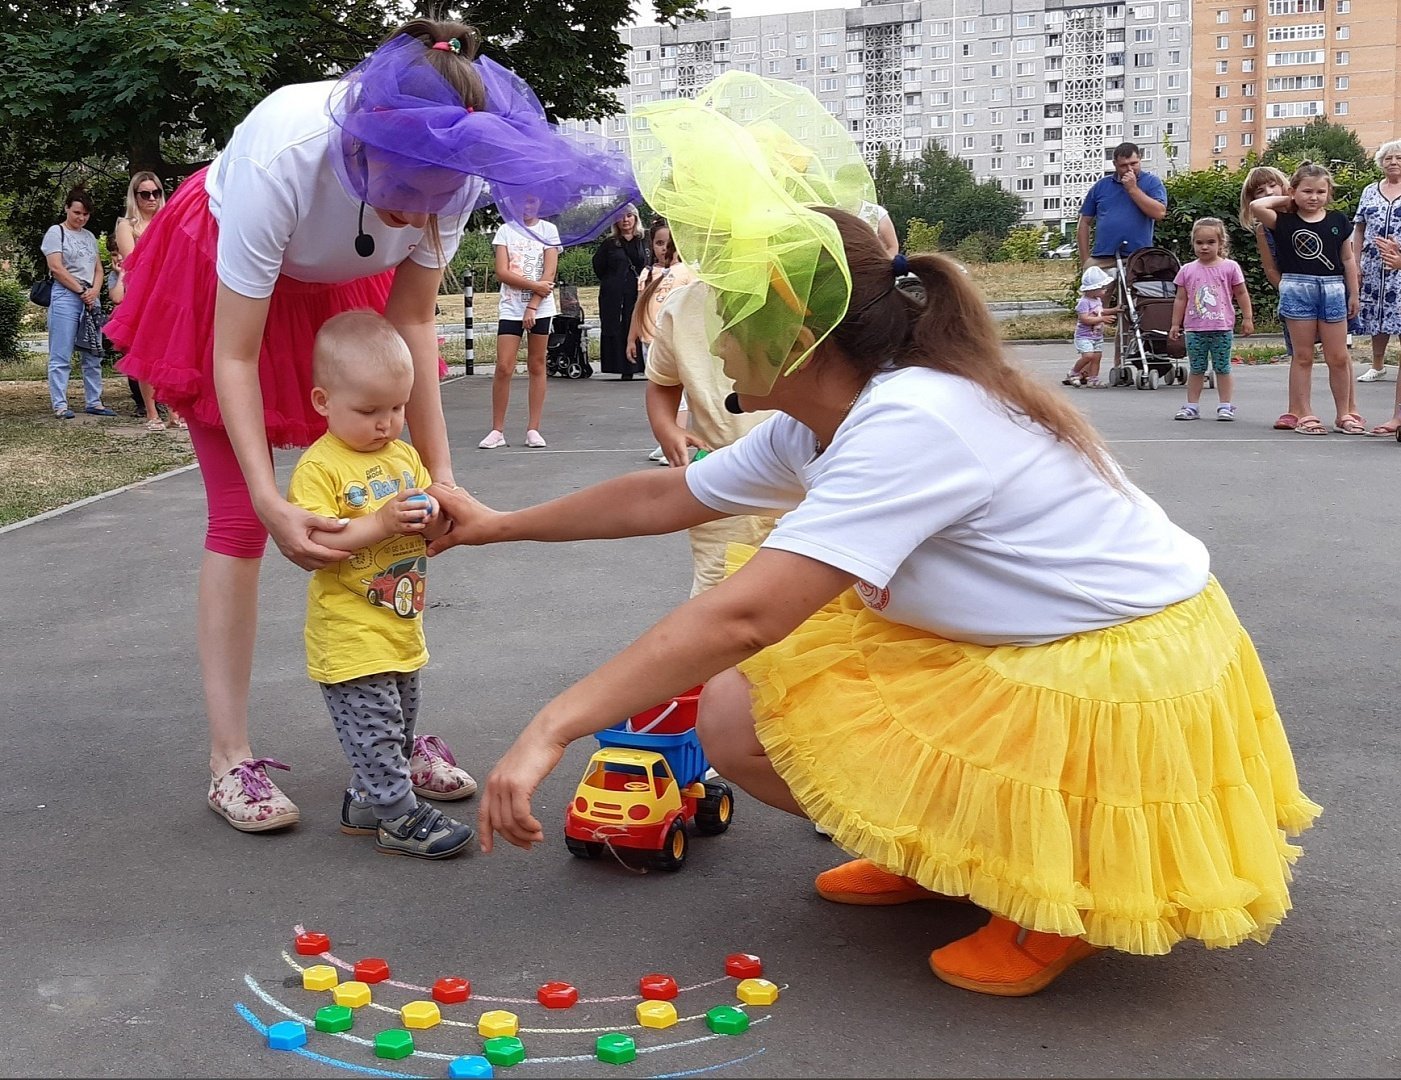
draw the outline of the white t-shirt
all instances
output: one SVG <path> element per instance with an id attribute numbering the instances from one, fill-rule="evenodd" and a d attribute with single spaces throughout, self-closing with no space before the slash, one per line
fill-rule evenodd
<path id="1" fill-rule="evenodd" d="M 881 222 L 890 216 L 888 211 L 881 205 L 864 200 L 856 215 L 874 230 L 878 232 Z"/>
<path id="2" fill-rule="evenodd" d="M 508 266 L 511 271 L 531 280 L 539 281 L 544 275 L 546 249 L 550 247 L 560 251 L 560 236 L 555 225 L 542 219 L 529 227 L 548 244 L 523 231 L 514 222 L 505 222 L 497 231 L 492 240 L 493 247 L 503 246 L 507 249 Z M 534 294 L 531 290 L 515 287 L 502 282 L 500 286 L 499 320 L 523 321 L 525 308 Z M 535 315 L 540 319 L 551 317 L 556 313 L 555 299 L 553 293 L 541 300 Z"/>
<path id="3" fill-rule="evenodd" d="M 337 283 L 377 274 L 399 265 L 406 257 L 429 269 L 439 266 L 432 240 L 420 229 L 388 227 L 369 206 L 364 209 L 363 228 L 376 241 L 373 255 L 364 258 L 354 250 L 362 204 L 344 190 L 331 163 L 333 123 L 328 108 L 336 81 L 285 86 L 266 97 L 244 118 L 209 168 L 206 179 L 210 209 L 220 226 L 216 265 L 219 280 L 241 295 L 259 299 L 272 294 L 279 273 L 311 283 Z M 457 249 L 466 216 L 475 203 L 482 181 L 470 178 L 464 213 L 439 217 L 439 233 L 444 259 L 449 261 Z"/>
<path id="4" fill-rule="evenodd" d="M 864 603 L 885 618 L 955 640 L 984 644 L 1033 645 L 1147 616 L 1199 593 L 1207 583 L 1210 557 L 1201 542 L 1171 522 L 1157 504 L 1130 485 L 1131 499 L 1108 485 L 1081 456 L 1026 419 L 1016 419 L 967 379 L 914 367 L 875 376 L 823 454 L 815 458 L 812 430 L 781 413 L 733 444 L 689 466 L 685 477 L 694 496 L 711 508 L 737 514 L 787 511 L 763 546 L 797 553 L 855 574 Z"/>

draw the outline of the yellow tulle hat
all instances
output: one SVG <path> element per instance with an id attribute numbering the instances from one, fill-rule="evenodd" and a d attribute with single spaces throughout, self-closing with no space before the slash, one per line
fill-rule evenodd
<path id="1" fill-rule="evenodd" d="M 850 272 L 835 222 L 809 208 L 829 205 L 855 214 L 876 198 L 873 180 L 851 136 L 807 89 L 741 72 L 730 72 L 709 83 L 695 97 L 644 104 L 633 109 L 630 137 L 634 173 L 645 199 L 668 221 L 677 250 L 716 294 L 714 320 L 707 329 L 715 352 L 735 364 L 741 354 L 750 378 L 735 380 L 743 391 L 765 393 L 780 375 L 792 371 L 845 316 L 851 293 Z M 812 342 L 793 356 L 804 326 L 812 333 Z M 737 348 L 726 348 L 719 340 L 728 333 Z"/>

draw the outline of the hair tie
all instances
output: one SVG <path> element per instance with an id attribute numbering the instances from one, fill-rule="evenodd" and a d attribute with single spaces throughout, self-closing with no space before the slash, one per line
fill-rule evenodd
<path id="1" fill-rule="evenodd" d="M 437 41 L 430 47 L 436 50 L 450 51 L 456 54 L 460 54 L 461 50 L 461 42 L 455 37 L 446 41 Z"/>
<path id="2" fill-rule="evenodd" d="M 893 273 L 898 277 L 908 273 L 908 261 L 904 253 L 897 253 L 892 260 Z"/>

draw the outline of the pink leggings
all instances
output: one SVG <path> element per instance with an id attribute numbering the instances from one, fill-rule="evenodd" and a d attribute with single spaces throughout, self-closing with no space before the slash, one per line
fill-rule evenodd
<path id="1" fill-rule="evenodd" d="M 202 473 L 206 493 L 208 520 L 205 544 L 206 550 L 236 558 L 262 559 L 269 534 L 254 510 L 243 473 L 225 429 L 199 423 L 191 416 L 187 416 L 190 439 Z"/>

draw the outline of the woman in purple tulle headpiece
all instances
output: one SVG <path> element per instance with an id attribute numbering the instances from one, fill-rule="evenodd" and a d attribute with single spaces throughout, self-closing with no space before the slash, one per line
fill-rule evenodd
<path id="1" fill-rule="evenodd" d="M 413 443 L 434 481 L 452 483 L 454 475 L 439 390 L 435 306 L 441 280 L 473 208 L 488 197 L 511 219 L 526 192 L 539 196 L 541 216 L 555 215 L 569 244 L 596 234 L 635 190 L 621 158 L 560 134 L 523 81 L 489 60 L 477 59 L 477 31 L 459 22 L 416 20 L 400 28 L 344 79 L 282 87 L 253 108 L 209 167 L 186 178 L 125 263 L 126 295 L 105 332 L 123 354 L 119 370 L 145 382 L 186 419 L 207 495 L 208 519 L 198 607 L 198 638 L 210 732 L 209 806 L 237 830 L 266 831 L 294 824 L 299 810 L 266 774 L 280 764 L 251 752 L 247 708 L 255 636 L 259 571 L 269 532 L 285 556 L 306 570 L 341 562 L 351 554 L 337 545 L 338 520 L 315 515 L 284 500 L 273 472 L 271 446 L 306 446 L 325 432 L 325 420 L 310 406 L 312 342 L 323 322 L 341 311 L 366 308 L 383 313 L 409 346 L 416 374 L 406 413 Z M 466 797 L 476 785 L 436 737 L 416 738 L 401 781 L 435 800 Z"/>

